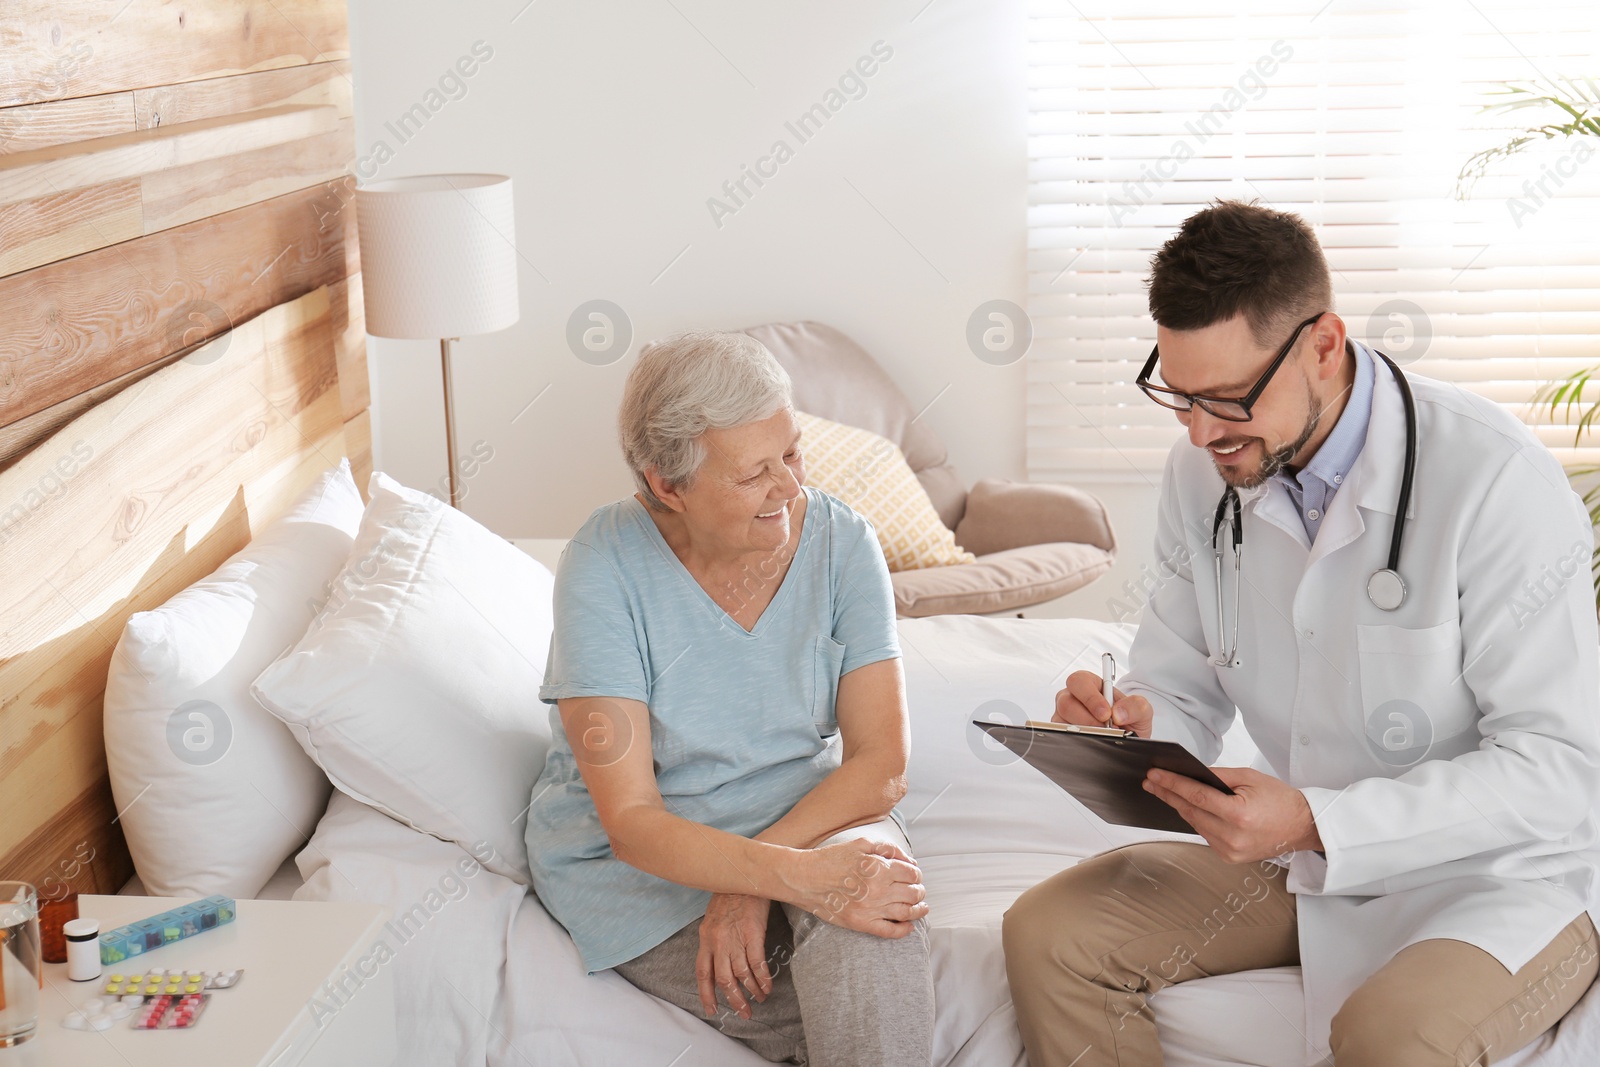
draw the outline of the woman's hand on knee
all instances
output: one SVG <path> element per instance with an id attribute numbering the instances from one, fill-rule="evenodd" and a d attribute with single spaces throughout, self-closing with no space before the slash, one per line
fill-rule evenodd
<path id="1" fill-rule="evenodd" d="M 929 912 L 921 872 L 913 859 L 893 843 L 857 839 L 811 850 L 805 872 L 801 904 L 806 910 L 832 924 L 890 939 L 905 937 L 912 931 L 912 923 Z"/>
<path id="2" fill-rule="evenodd" d="M 744 1019 L 752 1018 L 752 1010 L 745 993 L 761 1003 L 772 990 L 772 980 L 765 956 L 765 940 L 771 902 L 763 898 L 738 894 L 714 894 L 699 928 L 700 946 L 696 961 L 696 980 L 703 1011 L 708 1019 L 716 1014 L 716 991 L 720 989 L 730 1007 Z"/>

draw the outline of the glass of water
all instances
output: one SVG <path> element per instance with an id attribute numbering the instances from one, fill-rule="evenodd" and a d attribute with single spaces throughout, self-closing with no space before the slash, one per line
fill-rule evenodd
<path id="1" fill-rule="evenodd" d="M 34 1035 L 37 1023 L 41 977 L 40 935 L 38 917 L 38 900 L 35 888 L 27 882 L 0 880 L 0 1048 L 22 1044 Z"/>

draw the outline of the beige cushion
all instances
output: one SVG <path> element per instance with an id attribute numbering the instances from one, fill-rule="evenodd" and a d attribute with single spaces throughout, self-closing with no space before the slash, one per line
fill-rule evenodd
<path id="1" fill-rule="evenodd" d="M 972 563 L 976 557 L 958 547 L 952 531 L 942 523 L 927 494 L 911 470 L 899 448 L 884 437 L 857 427 L 845 425 L 801 411 L 797 412 L 807 483 L 840 499 L 872 523 L 891 572 Z"/>
<path id="2" fill-rule="evenodd" d="M 960 544 L 981 556 L 1019 547 L 1057 542 L 1076 542 L 1115 552 L 1117 545 L 1106 509 L 1096 496 L 1069 485 L 1050 483 L 1018 483 L 1003 479 L 990 478 L 979 481 L 969 492 L 964 516 L 955 531 Z"/>
<path id="3" fill-rule="evenodd" d="M 891 575 L 899 616 L 922 617 L 943 614 L 984 614 L 1015 609 L 1050 600 L 1078 589 L 1110 569 L 1115 553 L 1087 544 L 1053 543 L 1011 549 L 978 557 L 972 564 L 902 572 Z"/>
<path id="4" fill-rule="evenodd" d="M 847 425 L 867 429 L 895 443 L 929 496 L 944 525 L 953 530 L 962 517 L 967 491 L 948 462 L 944 445 L 889 376 L 867 352 L 841 331 L 816 321 L 762 325 L 742 331 L 762 342 L 792 377 L 795 408 Z M 919 406 L 934 400 L 934 396 L 918 397 Z"/>

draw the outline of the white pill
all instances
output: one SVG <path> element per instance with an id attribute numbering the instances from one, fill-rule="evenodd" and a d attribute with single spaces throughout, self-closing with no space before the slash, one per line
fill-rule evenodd
<path id="1" fill-rule="evenodd" d="M 137 1006 L 142 1004 L 144 1000 L 144 996 L 137 994 L 129 994 L 121 997 L 121 1002 L 133 1006 Z"/>
<path id="2" fill-rule="evenodd" d="M 165 975 L 166 971 L 165 968 L 155 967 L 157 968 L 151 968 L 147 973 L 151 976 L 160 976 Z"/>
<path id="3" fill-rule="evenodd" d="M 94 997 L 85 1001 L 80 1007 L 80 1011 L 87 1015 L 95 1014 L 104 1008 L 106 1002 L 104 998 L 98 997 Z"/>
<path id="4" fill-rule="evenodd" d="M 62 1026 L 67 1028 L 79 1030 L 84 1030 L 89 1028 L 88 1020 L 84 1014 L 80 1012 L 71 1012 L 62 1017 Z"/>
<path id="5" fill-rule="evenodd" d="M 135 1005 L 120 1002 L 110 1006 L 106 1010 L 106 1014 L 110 1015 L 113 1019 L 122 1019 L 132 1014 L 136 1009 Z"/>
<path id="6" fill-rule="evenodd" d="M 107 1014 L 102 1013 L 91 1016 L 88 1020 L 88 1024 L 90 1028 L 96 1031 L 102 1031 L 108 1029 L 114 1025 L 115 1019 Z"/>

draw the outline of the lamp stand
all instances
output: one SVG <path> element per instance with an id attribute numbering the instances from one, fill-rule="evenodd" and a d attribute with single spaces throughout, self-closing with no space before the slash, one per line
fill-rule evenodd
<path id="1" fill-rule="evenodd" d="M 451 343 L 456 338 L 442 338 L 440 342 L 448 468 L 449 501 L 452 507 L 458 507 L 458 477 L 456 439 L 453 416 L 453 400 L 451 376 Z"/>

